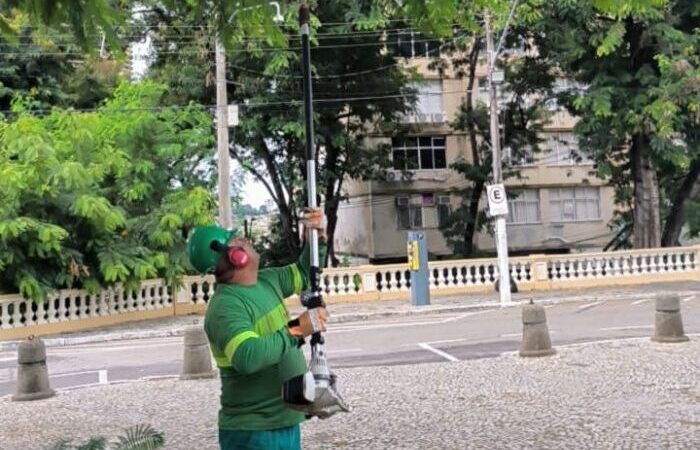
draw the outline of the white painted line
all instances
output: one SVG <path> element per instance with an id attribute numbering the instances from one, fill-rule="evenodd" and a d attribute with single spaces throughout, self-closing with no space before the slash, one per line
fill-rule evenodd
<path id="1" fill-rule="evenodd" d="M 468 339 L 464 338 L 460 338 L 458 339 L 454 339 L 440 340 L 427 342 L 428 345 L 435 344 L 450 343 L 466 341 Z"/>
<path id="2" fill-rule="evenodd" d="M 639 325 L 637 326 L 628 326 L 610 327 L 600 328 L 601 331 L 618 331 L 626 330 L 647 329 L 651 329 L 655 327 L 651 325 Z"/>
<path id="3" fill-rule="evenodd" d="M 91 371 L 86 371 L 72 372 L 53 374 L 49 374 L 50 378 L 55 378 L 73 376 L 92 374 L 99 374 L 99 370 L 93 370 Z"/>
<path id="4" fill-rule="evenodd" d="M 107 370 L 99 370 L 98 373 L 98 383 L 101 384 L 108 384 L 108 374 Z"/>
<path id="5" fill-rule="evenodd" d="M 426 343 L 419 343 L 418 346 L 426 350 L 434 353 L 452 362 L 456 362 L 460 360 L 457 358 L 447 353 L 433 347 Z"/>
<path id="6" fill-rule="evenodd" d="M 500 338 L 505 338 L 520 337 L 522 336 L 522 332 L 517 332 L 519 333 L 507 333 L 499 335 Z M 550 335 L 555 334 L 559 333 L 558 332 L 557 330 L 550 330 L 548 331 Z"/>
<path id="7" fill-rule="evenodd" d="M 68 346 L 52 348 L 51 352 L 82 353 L 88 352 L 92 353 L 99 349 L 99 352 L 112 351 L 119 351 L 128 350 L 171 346 L 178 345 L 182 345 L 182 339 L 180 339 L 176 342 L 167 342 L 152 344 L 139 344 L 124 346 L 101 346 L 97 345 L 89 347 L 70 347 Z"/>
<path id="8" fill-rule="evenodd" d="M 4 362 L 15 361 L 17 360 L 17 357 L 10 357 L 8 358 L 0 358 L 0 362 Z"/>
<path id="9" fill-rule="evenodd" d="M 329 353 L 333 354 L 333 355 L 341 353 L 358 353 L 363 351 L 363 350 L 358 348 L 354 348 L 352 349 L 330 350 L 329 349 Z"/>
<path id="10" fill-rule="evenodd" d="M 522 333 L 507 333 L 505 334 L 501 334 L 499 337 L 503 338 L 518 337 L 522 336 Z"/>
<path id="11" fill-rule="evenodd" d="M 632 302 L 631 305 L 633 306 L 649 302 L 652 299 L 642 299 Z"/>
<path id="12" fill-rule="evenodd" d="M 395 323 L 389 323 L 374 325 L 358 325 L 348 326 L 344 328 L 338 327 L 336 326 L 331 328 L 325 333 L 330 334 L 345 332 L 364 331 L 364 330 L 379 329 L 402 327 L 407 327 L 419 325 L 431 325 L 440 324 L 443 322 L 440 320 L 436 321 L 417 322 Z"/>
<path id="13" fill-rule="evenodd" d="M 688 297 L 683 299 L 683 300 L 681 301 L 685 303 L 690 301 L 696 298 L 696 296 L 690 296 Z"/>
<path id="14" fill-rule="evenodd" d="M 605 303 L 605 301 L 599 301 L 591 303 L 577 307 L 577 312 L 582 312 L 586 310 L 594 307 L 599 305 L 603 303 Z"/>
<path id="15" fill-rule="evenodd" d="M 482 311 L 477 311 L 464 313 L 457 316 L 442 320 L 441 323 L 449 323 L 455 321 L 460 320 L 467 317 L 481 314 L 492 311 L 490 310 L 480 310 Z"/>

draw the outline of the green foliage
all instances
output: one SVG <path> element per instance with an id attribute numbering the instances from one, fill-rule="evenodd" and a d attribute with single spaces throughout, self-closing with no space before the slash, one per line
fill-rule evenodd
<path id="1" fill-rule="evenodd" d="M 19 290 L 22 295 L 40 301 L 51 288 L 82 287 L 94 290 L 107 283 L 122 282 L 131 288 L 143 279 L 162 276 L 172 279 L 182 274 L 187 267 L 184 257 L 184 239 L 190 227 L 213 221 L 212 174 L 214 164 L 212 160 L 213 133 L 210 114 L 193 105 L 180 108 L 159 106 L 165 87 L 148 81 L 140 84 L 121 83 L 112 98 L 94 112 L 82 113 L 57 109 L 47 116 L 33 115 L 20 100 L 14 104 L 14 118 L 0 123 L 0 268 L 0 290 L 8 292 Z"/>
<path id="2" fill-rule="evenodd" d="M 630 214 L 622 212 L 635 203 L 633 167 L 633 142 L 641 156 L 649 160 L 658 177 L 662 224 L 666 225 L 662 245 L 673 245 L 678 242 L 677 231 L 672 231 L 674 222 L 687 220 L 690 229 L 697 229 L 692 212 L 693 195 L 687 195 L 694 183 L 699 183 L 696 167 L 700 164 L 700 136 L 698 132 L 700 104 L 700 10 L 694 0 L 677 0 L 599 1 L 575 0 L 560 2 L 551 0 L 545 18 L 537 24 L 534 35 L 542 57 L 558 65 L 564 73 L 582 83 L 587 89 L 564 94 L 560 100 L 569 107 L 570 111 L 581 118 L 576 127 L 581 146 L 596 160 L 599 175 L 610 180 L 616 188 L 617 201 L 622 207 L 619 219 L 623 222 L 633 219 Z M 689 210 L 687 216 L 683 218 L 685 208 Z M 646 225 L 639 222 L 635 228 Z"/>
<path id="3" fill-rule="evenodd" d="M 165 439 L 163 433 L 156 430 L 149 425 L 140 424 L 124 430 L 123 434 L 117 437 L 113 443 L 108 442 L 106 438 L 102 437 L 96 437 L 90 438 L 85 444 L 74 444 L 66 440 L 61 441 L 50 448 L 50 450 L 156 450 L 165 446 Z"/>

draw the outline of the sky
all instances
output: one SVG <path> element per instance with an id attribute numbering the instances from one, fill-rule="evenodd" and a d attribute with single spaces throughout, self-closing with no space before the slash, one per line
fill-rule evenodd
<path id="1" fill-rule="evenodd" d="M 141 79 L 147 72 L 152 55 L 153 50 L 150 36 L 147 35 L 144 41 L 139 43 L 133 44 L 132 51 L 132 67 L 133 71 L 132 76 L 134 80 Z M 242 193 L 242 201 L 254 207 L 259 207 L 271 198 L 267 190 L 264 185 L 256 180 L 251 176 L 246 173 L 246 178 Z M 236 164 L 232 163 L 232 171 Z"/>
<path id="2" fill-rule="evenodd" d="M 253 179 L 250 175 L 246 175 L 246 181 L 244 187 L 243 186 L 242 199 L 243 203 L 247 203 L 254 207 L 259 207 L 271 198 L 267 190 L 263 184 L 258 181 Z"/>

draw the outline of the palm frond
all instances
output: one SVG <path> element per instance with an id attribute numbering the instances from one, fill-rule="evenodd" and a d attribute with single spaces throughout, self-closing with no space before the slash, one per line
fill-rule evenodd
<path id="1" fill-rule="evenodd" d="M 113 450 L 155 450 L 163 447 L 165 442 L 163 433 L 156 430 L 149 425 L 140 424 L 125 430 L 125 434 L 119 437 Z"/>
<path id="2" fill-rule="evenodd" d="M 73 447 L 69 440 L 61 440 L 48 449 L 49 450 L 73 450 Z"/>
<path id="3" fill-rule="evenodd" d="M 76 450 L 106 450 L 106 439 L 103 437 L 93 437 L 85 444 L 76 447 Z"/>

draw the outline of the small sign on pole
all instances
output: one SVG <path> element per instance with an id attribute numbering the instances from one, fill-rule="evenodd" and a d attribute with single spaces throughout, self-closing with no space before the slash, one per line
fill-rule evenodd
<path id="1" fill-rule="evenodd" d="M 237 126 L 239 123 L 238 106 L 237 104 L 229 104 L 228 107 L 228 126 L 230 127 Z"/>
<path id="2" fill-rule="evenodd" d="M 491 216 L 495 217 L 497 216 L 508 215 L 508 205 L 504 184 L 495 184 L 487 186 L 487 193 L 489 208 L 489 212 Z"/>

